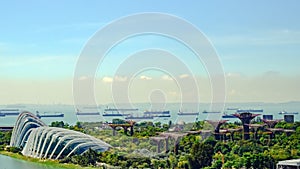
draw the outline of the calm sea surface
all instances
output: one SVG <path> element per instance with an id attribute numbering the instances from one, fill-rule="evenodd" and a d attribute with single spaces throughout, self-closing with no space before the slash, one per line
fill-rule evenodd
<path id="1" fill-rule="evenodd" d="M 114 105 L 102 105 L 98 107 L 91 107 L 85 106 L 79 107 L 75 107 L 71 105 L 22 105 L 22 110 L 27 110 L 34 113 L 38 110 L 42 114 L 45 112 L 51 113 L 60 112 L 64 113 L 64 117 L 50 118 L 41 118 L 46 124 L 50 124 L 53 121 L 64 121 L 72 125 L 79 121 L 89 122 L 106 121 L 110 121 L 117 117 L 103 117 L 102 115 L 105 108 L 109 107 L 114 109 Z M 167 104 L 159 104 L 155 105 L 145 104 L 136 104 L 132 106 L 139 109 L 139 111 L 129 112 L 125 112 L 136 116 L 142 116 L 145 110 L 154 110 L 158 111 L 165 110 L 170 110 L 171 118 L 154 118 L 152 121 L 156 122 L 159 121 L 163 123 L 167 123 L 171 120 L 174 124 L 180 121 L 189 122 L 193 122 L 197 120 L 195 119 L 202 120 L 211 119 L 215 120 L 217 119 L 221 119 L 222 114 L 203 114 L 202 112 L 205 110 L 210 111 L 210 104 L 193 104 L 191 103 L 182 105 L 173 103 Z M 235 111 L 226 111 L 227 108 L 254 109 L 262 109 L 265 111 L 259 114 L 266 115 L 273 115 L 273 119 L 283 119 L 283 115 L 279 115 L 278 112 L 282 111 L 293 112 L 300 112 L 300 102 L 289 102 L 285 103 L 230 103 L 225 105 L 224 111 L 231 115 Z M 0 126 L 11 126 L 15 123 L 17 116 L 6 116 L 4 117 L 0 117 Z M 75 110 L 78 108 L 81 112 L 100 112 L 100 115 L 86 116 L 76 116 Z M 193 116 L 178 116 L 177 113 L 180 110 L 186 112 L 200 112 L 199 117 Z M 294 115 L 295 121 L 300 121 L 300 114 Z M 0 108 L 6 108 L 8 105 L 0 105 Z M 14 106 L 10 105 L 7 107 L 13 108 Z M 230 121 L 234 121 L 238 119 L 230 119 Z M 117 107 L 120 108 L 129 108 L 125 106 L 123 107 Z M 215 111 L 221 111 L 219 110 L 212 110 Z"/>

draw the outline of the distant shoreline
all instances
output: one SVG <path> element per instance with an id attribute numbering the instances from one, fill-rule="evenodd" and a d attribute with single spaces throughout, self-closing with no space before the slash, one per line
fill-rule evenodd
<path id="1" fill-rule="evenodd" d="M 48 103 L 39 103 L 41 104 L 33 103 L 6 103 L 8 104 L 2 103 L 4 104 L 0 104 L 0 106 L 18 107 L 19 106 L 37 106 L 35 105 L 44 106 L 58 106 L 56 105 L 65 106 L 75 106 L 74 104 L 66 103 L 56 103 L 52 104 Z M 295 100 L 297 101 L 283 101 L 273 102 L 265 101 L 253 101 L 237 102 L 235 101 L 225 102 L 225 104 L 300 104 L 300 99 L 299 101 Z M 203 104 L 211 104 L 211 102 L 204 101 L 206 102 L 183 102 L 186 104 L 196 104 L 194 103 Z M 113 103 L 103 103 L 101 104 L 96 105 L 98 106 L 105 106 L 115 104 Z M 134 102 L 130 104 L 150 104 L 152 103 L 146 102 Z M 167 104 L 181 104 L 181 102 L 167 102 Z M 78 106 L 97 106 L 95 105 L 88 104 L 85 104 L 81 105 Z M 129 104 L 127 103 L 117 103 L 121 105 L 124 104 Z M 155 102 L 154 104 L 156 104 Z"/>

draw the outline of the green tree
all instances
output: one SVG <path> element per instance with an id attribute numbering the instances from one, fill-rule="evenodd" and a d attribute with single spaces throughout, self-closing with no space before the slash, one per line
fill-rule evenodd
<path id="1" fill-rule="evenodd" d="M 197 169 L 206 167 L 211 165 L 212 159 L 214 152 L 213 148 L 210 144 L 200 143 L 198 142 L 193 145 L 191 151 L 191 155 L 188 159 L 189 163 L 189 167 L 192 169 Z"/>
<path id="2" fill-rule="evenodd" d="M 10 142 L 12 132 L 10 131 L 8 132 L 0 132 L 0 145 L 8 145 Z"/>

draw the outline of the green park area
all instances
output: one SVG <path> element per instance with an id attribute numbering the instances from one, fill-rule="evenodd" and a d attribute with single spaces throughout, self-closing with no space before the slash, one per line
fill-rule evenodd
<path id="1" fill-rule="evenodd" d="M 233 123 L 225 123 L 219 126 L 219 133 L 216 133 L 214 126 L 206 121 L 199 121 L 195 123 L 183 124 L 179 125 L 170 123 L 166 124 L 147 122 L 135 123 L 133 126 L 134 133 L 126 132 L 123 127 L 115 127 L 114 130 L 108 124 L 100 122 L 90 123 L 77 123 L 73 126 L 66 124 L 62 122 L 54 122 L 49 126 L 65 128 L 82 132 L 102 140 L 110 144 L 113 148 L 104 152 L 96 152 L 91 149 L 82 155 L 76 155 L 58 160 L 39 159 L 23 156 L 20 148 L 12 147 L 7 147 L 9 144 L 11 132 L 0 132 L 1 154 L 7 155 L 15 158 L 54 166 L 58 168 L 103 168 L 107 167 L 122 168 L 186 168 L 194 169 L 199 168 L 213 169 L 230 168 L 246 168 L 261 169 L 275 168 L 277 162 L 281 160 L 300 158 L 300 122 L 291 123 L 279 122 L 274 126 L 272 130 L 262 122 L 254 121 L 250 124 L 249 139 L 245 140 L 245 133 L 241 130 L 242 124 L 237 122 Z M 113 124 L 126 124 L 127 122 L 120 120 L 115 120 Z M 169 131 L 175 128 L 180 128 L 175 132 Z"/>

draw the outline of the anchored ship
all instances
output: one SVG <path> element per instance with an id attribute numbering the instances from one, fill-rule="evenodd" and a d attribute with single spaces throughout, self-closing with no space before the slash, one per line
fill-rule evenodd
<path id="1" fill-rule="evenodd" d="M 222 116 L 222 118 L 236 118 L 236 117 L 230 114 L 224 113 Z"/>
<path id="2" fill-rule="evenodd" d="M 298 114 L 298 112 L 290 112 L 282 111 L 277 114 L 280 114 L 287 115 Z"/>
<path id="3" fill-rule="evenodd" d="M 76 112 L 76 115 L 100 115 L 100 113 L 98 112 Z"/>
<path id="4" fill-rule="evenodd" d="M 41 119 L 41 118 L 48 117 L 64 117 L 64 114 L 59 112 L 53 113 L 52 114 L 50 113 L 45 112 L 42 114 L 38 112 L 40 111 L 36 111 L 36 116 Z"/>
<path id="5" fill-rule="evenodd" d="M 189 115 L 189 116 L 192 115 L 199 115 L 199 112 L 182 112 L 180 111 L 176 114 L 180 116 Z"/>
<path id="6" fill-rule="evenodd" d="M 104 109 L 104 111 L 118 111 L 122 112 L 129 111 L 137 111 L 140 110 L 136 108 L 130 109 L 132 108 L 125 109 L 127 108 L 122 108 L 118 109 L 114 108 L 106 108 L 108 109 Z"/>
<path id="7" fill-rule="evenodd" d="M 0 113 L 4 114 L 6 116 L 16 116 L 20 114 L 20 110 L 18 109 L 13 109 L 8 108 L 4 109 L 0 109 Z"/>
<path id="8" fill-rule="evenodd" d="M 247 112 L 263 112 L 263 109 L 238 109 L 237 111 L 238 113 Z"/>
<path id="9" fill-rule="evenodd" d="M 222 113 L 219 111 L 203 111 L 202 113 L 206 114 L 207 113 Z"/>
<path id="10" fill-rule="evenodd" d="M 157 114 L 162 115 L 162 114 L 166 115 L 170 114 L 170 111 L 145 111 L 144 114 L 147 115 L 159 115 Z"/>
<path id="11" fill-rule="evenodd" d="M 162 118 L 167 117 L 171 117 L 171 115 L 169 114 L 161 114 L 163 115 L 158 115 L 153 117 L 158 117 Z"/>
<path id="12" fill-rule="evenodd" d="M 113 117 L 122 116 L 126 116 L 126 114 L 114 113 L 108 113 L 104 112 L 102 116 L 115 116 Z"/>
<path id="13" fill-rule="evenodd" d="M 76 114 L 77 115 L 100 115 L 100 113 L 98 112 L 81 112 L 78 108 Z"/>
<path id="14" fill-rule="evenodd" d="M 104 109 L 103 117 L 104 116 L 115 116 L 113 117 L 120 116 L 127 116 L 130 115 L 125 113 L 121 113 L 119 112 L 134 111 L 138 111 L 138 109 L 129 109 L 131 108 L 127 109 L 123 108 L 122 109 L 110 108 L 106 108 L 108 109 Z M 111 112 L 112 113 L 107 113 L 107 112 Z"/>
<path id="15" fill-rule="evenodd" d="M 238 110 L 240 108 L 227 108 L 227 110 Z"/>
<path id="16" fill-rule="evenodd" d="M 144 120 L 142 119 L 149 120 L 155 118 L 152 116 L 131 116 L 131 115 L 124 118 L 127 120 L 138 120 L 136 119 L 140 120 Z"/>

